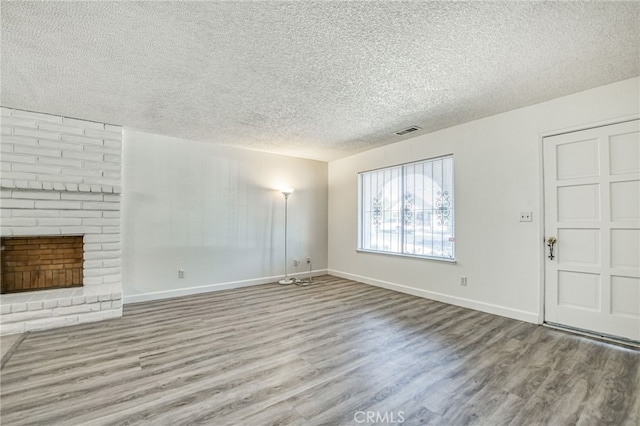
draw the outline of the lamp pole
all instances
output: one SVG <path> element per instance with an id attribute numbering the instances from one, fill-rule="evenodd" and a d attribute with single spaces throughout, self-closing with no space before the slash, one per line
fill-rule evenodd
<path id="1" fill-rule="evenodd" d="M 285 227 L 284 231 L 285 245 L 284 266 L 285 264 L 285 275 L 284 279 L 279 281 L 279 284 L 285 285 L 292 284 L 293 280 L 288 277 L 287 271 L 288 255 L 287 251 L 288 241 L 288 199 L 294 189 L 285 189 L 281 191 L 285 198 Z"/>

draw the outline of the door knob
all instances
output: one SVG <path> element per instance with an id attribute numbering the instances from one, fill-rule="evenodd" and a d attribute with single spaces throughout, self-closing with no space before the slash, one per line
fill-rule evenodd
<path id="1" fill-rule="evenodd" d="M 554 237 L 549 237 L 546 242 L 546 243 L 549 248 L 549 254 L 548 258 L 551 260 L 553 260 L 555 256 L 554 255 L 554 246 L 557 241 L 558 240 Z"/>

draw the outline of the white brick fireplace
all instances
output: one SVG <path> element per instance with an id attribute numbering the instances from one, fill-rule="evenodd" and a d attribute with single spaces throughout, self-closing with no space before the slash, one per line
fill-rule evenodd
<path id="1" fill-rule="evenodd" d="M 1 295 L 1 334 L 11 334 L 120 317 L 122 313 L 120 213 L 121 193 L 122 130 L 119 126 L 1 107 L 1 192 L 0 201 L 2 237 L 21 236 L 82 235 L 84 243 L 84 260 L 83 287 L 7 294 Z"/>

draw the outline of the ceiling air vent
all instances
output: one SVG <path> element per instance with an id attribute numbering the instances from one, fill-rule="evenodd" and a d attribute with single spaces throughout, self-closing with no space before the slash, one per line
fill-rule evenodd
<path id="1" fill-rule="evenodd" d="M 395 132 L 396 135 L 404 135 L 408 133 L 414 132 L 421 129 L 421 128 L 417 126 L 413 126 L 408 128 Z"/>

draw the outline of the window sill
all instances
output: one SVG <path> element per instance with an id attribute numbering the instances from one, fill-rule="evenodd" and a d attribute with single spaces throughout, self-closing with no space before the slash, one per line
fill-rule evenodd
<path id="1" fill-rule="evenodd" d="M 424 260 L 429 261 L 442 262 L 452 264 L 457 264 L 457 259 L 451 259 L 435 257 L 427 256 L 416 255 L 397 253 L 361 249 L 357 249 L 356 252 L 359 253 L 390 256 L 405 258 Z"/>

